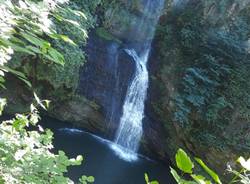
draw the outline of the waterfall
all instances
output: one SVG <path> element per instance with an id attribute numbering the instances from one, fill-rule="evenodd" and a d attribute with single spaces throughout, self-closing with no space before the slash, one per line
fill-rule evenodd
<path id="1" fill-rule="evenodd" d="M 123 107 L 123 112 L 120 121 L 119 127 L 116 133 L 116 135 L 112 149 L 123 159 L 128 161 L 132 161 L 137 159 L 137 152 L 139 148 L 140 141 L 143 133 L 143 128 L 142 123 L 144 116 L 144 105 L 146 98 L 149 78 L 148 74 L 147 65 L 149 55 L 151 48 L 151 38 L 148 44 L 148 40 L 143 43 L 135 48 L 131 47 L 125 49 L 125 52 L 130 55 L 135 63 L 135 72 L 134 77 L 129 85 L 125 99 Z M 141 19 L 134 30 L 136 31 L 129 34 L 136 35 L 140 34 L 140 31 L 144 24 L 149 24 L 146 21 L 149 13 L 154 14 L 153 19 L 151 16 L 151 23 L 152 29 L 148 33 L 149 38 L 154 34 L 156 25 L 158 21 L 160 13 L 163 7 L 164 0 L 144 0 L 144 11 L 145 15 Z"/>
<path id="2" fill-rule="evenodd" d="M 143 132 L 142 127 L 142 120 L 144 116 L 144 102 L 146 98 L 147 91 L 148 85 L 148 78 L 147 63 L 149 51 L 149 47 L 141 56 L 138 56 L 135 50 L 131 49 L 126 49 L 126 52 L 134 59 L 136 66 L 136 70 L 134 78 L 130 85 L 126 95 L 125 102 L 123 108 L 123 112 L 122 116 L 120 120 L 120 125 L 116 135 L 115 141 L 116 145 L 113 145 L 113 149 L 117 152 L 124 158 L 127 160 L 136 160 L 136 153 L 138 149 L 140 140 Z"/>

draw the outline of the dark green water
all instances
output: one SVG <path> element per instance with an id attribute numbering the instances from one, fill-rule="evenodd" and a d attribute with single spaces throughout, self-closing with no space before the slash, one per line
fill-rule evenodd
<path id="1" fill-rule="evenodd" d="M 61 150 L 65 151 L 68 156 L 74 157 L 80 154 L 84 156 L 84 161 L 82 166 L 78 166 L 70 168 L 69 173 L 69 177 L 73 179 L 74 181 L 78 181 L 78 178 L 82 175 L 91 175 L 95 177 L 95 184 L 145 184 L 144 177 L 144 173 L 148 173 L 148 174 L 152 180 L 154 179 L 158 180 L 162 184 L 174 184 L 173 180 L 169 173 L 169 167 L 148 159 L 144 157 L 140 157 L 137 161 L 132 162 L 128 162 L 121 159 L 116 155 L 110 147 L 111 142 L 85 132 L 82 130 L 73 128 L 72 125 L 63 123 L 53 119 L 47 118 L 43 118 L 42 126 L 51 129 L 54 133 L 54 144 L 56 150 Z"/>

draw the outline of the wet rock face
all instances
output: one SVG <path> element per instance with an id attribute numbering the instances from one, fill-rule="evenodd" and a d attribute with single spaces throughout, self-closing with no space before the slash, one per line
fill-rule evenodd
<path id="1" fill-rule="evenodd" d="M 54 104 L 49 110 L 49 115 L 56 118 L 57 119 L 65 122 L 69 122 L 73 123 L 77 126 L 84 128 L 85 128 L 89 131 L 98 134 L 102 134 L 105 132 L 105 128 L 106 128 L 103 123 L 103 119 L 104 119 L 103 115 L 99 112 L 98 106 L 97 106 L 86 99 L 83 97 L 80 96 L 73 98 L 70 100 L 64 101 L 59 104 Z"/>
<path id="2" fill-rule="evenodd" d="M 106 41 L 100 38 L 94 33 L 90 35 L 87 46 L 85 50 L 88 61 L 80 71 L 80 81 L 78 89 L 78 94 L 86 97 L 88 100 L 92 101 L 100 106 L 99 112 L 104 116 L 101 123 L 96 121 L 91 117 L 87 117 L 88 121 L 87 122 L 88 126 L 85 126 L 86 118 L 85 116 L 81 121 L 81 116 L 77 117 L 80 121 L 75 123 L 81 126 L 81 124 L 85 127 L 89 130 L 112 140 L 114 139 L 115 133 L 117 130 L 120 122 L 120 118 L 122 114 L 123 106 L 128 86 L 132 79 L 135 71 L 135 62 L 123 49 L 129 47 L 137 48 L 137 43 L 132 44 L 120 45 L 118 43 L 110 41 Z M 166 132 L 161 121 L 158 120 L 153 111 L 151 103 L 152 95 L 157 97 L 157 94 L 152 91 L 157 90 L 157 88 L 151 89 L 151 83 L 149 86 L 149 91 L 145 106 L 145 116 L 143 120 L 143 135 L 140 152 L 153 158 L 167 162 L 168 162 L 168 157 L 166 143 Z M 148 68 L 156 68 L 156 66 L 159 61 L 156 60 L 156 52 L 152 50 Z"/>
<path id="3" fill-rule="evenodd" d="M 161 98 L 161 94 L 159 89 L 154 80 L 152 77 L 155 73 L 159 70 L 160 62 L 159 58 L 157 57 L 158 53 L 157 48 L 155 44 L 155 42 L 153 42 L 152 47 L 150 54 L 148 63 L 149 79 L 149 86 L 147 94 L 147 98 L 145 102 L 145 116 L 143 120 L 143 137 L 141 143 L 141 152 L 155 159 L 160 160 L 167 164 L 169 164 L 170 163 L 169 158 L 168 146 L 165 146 L 169 144 L 167 138 L 169 133 L 166 130 L 163 122 L 155 111 L 154 107 L 154 103 L 157 99 Z"/>
<path id="4" fill-rule="evenodd" d="M 235 15 L 250 4 L 250 0 L 245 0 L 237 1 L 239 0 L 225 1 L 226 0 L 222 1 L 219 2 L 215 0 L 211 0 L 202 2 L 204 5 L 204 16 L 208 18 L 211 23 L 213 22 L 215 23 L 219 22 L 223 22 L 229 18 Z"/>
<path id="5" fill-rule="evenodd" d="M 155 25 L 154 20 L 158 17 L 160 12 L 159 7 L 163 6 L 162 1 L 160 0 L 154 0 L 154 3 L 150 3 L 151 0 L 137 0 L 131 1 L 125 0 L 121 0 L 115 7 L 111 7 L 106 11 L 104 25 L 107 30 L 113 35 L 122 40 L 131 42 L 135 41 L 139 42 L 143 42 L 147 40 L 152 40 L 154 35 Z"/>
<path id="6" fill-rule="evenodd" d="M 101 112 L 104 114 L 105 120 L 103 123 L 106 128 L 106 132 L 108 137 L 112 138 L 116 129 L 119 124 L 119 119 L 121 116 L 122 108 L 128 85 L 129 84 L 134 73 L 135 66 L 133 61 L 125 52 L 121 45 L 115 42 L 111 41 L 106 41 L 100 38 L 97 35 L 93 34 L 89 38 L 86 50 L 88 62 L 84 66 L 80 72 L 80 81 L 78 89 L 78 94 L 86 96 L 90 100 L 94 101 L 101 106 Z"/>
<path id="7" fill-rule="evenodd" d="M 216 1 L 218 0 L 205 0 L 207 1 L 201 0 L 173 0 L 170 6 L 173 11 L 175 11 L 171 13 L 180 13 L 186 10 L 184 9 L 187 8 L 192 8 L 197 11 L 202 9 L 203 13 L 203 17 L 209 24 L 214 25 L 218 24 L 222 25 L 223 24 L 235 15 L 245 8 L 250 5 L 250 0 L 240 0 L 242 1 L 234 0 L 230 1 L 226 0 Z"/>

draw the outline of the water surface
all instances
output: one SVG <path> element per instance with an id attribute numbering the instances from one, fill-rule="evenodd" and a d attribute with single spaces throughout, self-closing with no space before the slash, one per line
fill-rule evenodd
<path id="1" fill-rule="evenodd" d="M 69 177 L 74 180 L 77 181 L 81 175 L 91 175 L 95 177 L 95 184 L 145 184 L 144 177 L 144 173 L 148 173 L 151 179 L 156 179 L 162 184 L 174 184 L 169 171 L 168 166 L 163 165 L 154 161 L 150 160 L 145 157 L 139 156 L 137 161 L 129 162 L 123 160 L 110 148 L 112 143 L 111 142 L 88 133 L 80 129 L 76 129 L 71 125 L 67 123 L 63 123 L 53 119 L 49 118 L 43 118 L 42 123 L 43 127 L 50 128 L 54 133 L 54 143 L 56 150 L 63 150 L 67 155 L 71 157 L 75 157 L 80 154 L 84 156 L 84 161 L 82 165 L 73 167 L 69 169 Z"/>

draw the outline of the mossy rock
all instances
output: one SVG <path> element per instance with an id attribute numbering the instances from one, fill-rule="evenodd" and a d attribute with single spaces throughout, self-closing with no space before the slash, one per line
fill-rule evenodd
<path id="1" fill-rule="evenodd" d="M 110 33 L 103 27 L 100 27 L 96 29 L 96 34 L 101 38 L 102 38 L 107 41 L 114 41 L 120 44 L 122 43 L 122 41 L 118 39 Z"/>
<path id="2" fill-rule="evenodd" d="M 144 6 L 147 4 L 144 0 L 137 0 L 135 1 L 123 1 L 114 5 L 109 7 L 105 12 L 105 18 L 103 24 L 104 28 L 111 34 L 117 38 L 121 40 L 133 42 L 134 41 L 141 42 L 153 39 L 155 27 L 154 23 L 158 16 L 159 11 L 158 6 L 156 6 L 159 2 L 152 4 L 155 6 L 150 6 L 150 8 Z"/>
<path id="3" fill-rule="evenodd" d="M 69 122 L 70 122 L 81 127 L 85 128 L 90 131 L 102 133 L 106 131 L 104 122 L 104 118 L 100 112 L 99 111 L 99 107 L 95 102 L 87 100 L 84 96 L 78 95 L 74 95 L 69 99 L 59 103 L 52 103 L 52 106 L 49 108 L 48 113 L 51 116 L 62 121 Z"/>

